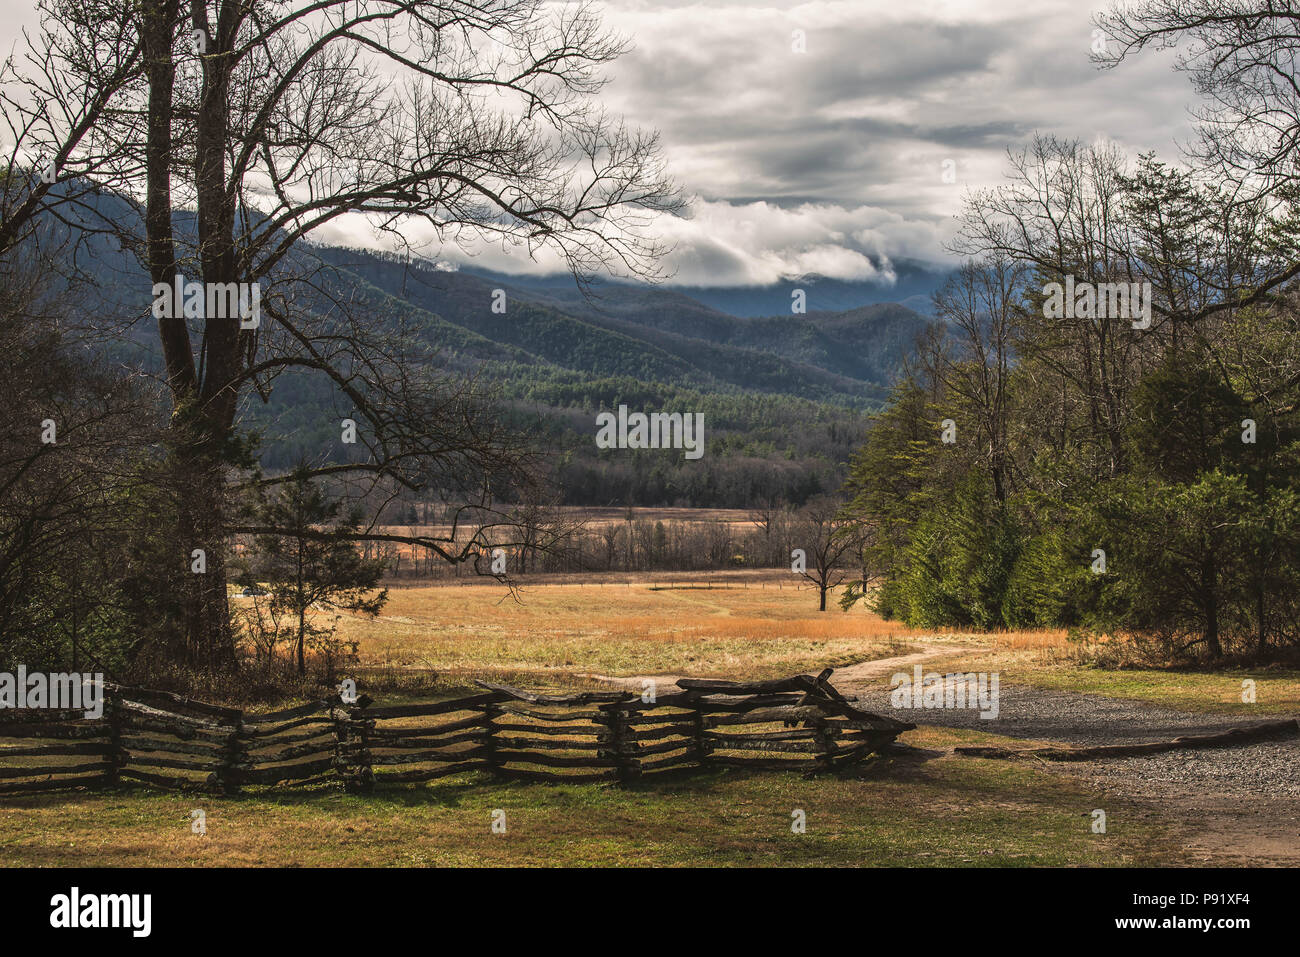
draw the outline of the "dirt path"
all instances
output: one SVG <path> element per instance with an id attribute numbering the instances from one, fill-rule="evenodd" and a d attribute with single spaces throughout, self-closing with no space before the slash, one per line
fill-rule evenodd
<path id="1" fill-rule="evenodd" d="M 952 655 L 957 646 L 947 643 L 937 643 L 908 640 L 908 644 L 920 650 L 901 656 L 866 661 L 835 669 L 830 682 L 842 693 L 857 695 L 864 689 L 888 684 L 891 677 L 898 672 L 910 673 L 916 664 L 922 665 L 931 660 Z M 967 650 L 969 646 L 962 646 L 962 650 Z"/>
<path id="2" fill-rule="evenodd" d="M 906 655 L 865 661 L 835 669 L 831 683 L 844 694 L 858 694 L 860 689 L 887 682 L 894 673 L 901 671 L 909 671 L 917 664 L 952 654 L 954 646 L 950 644 L 940 644 L 909 640 L 908 644 L 921 650 Z M 673 674 L 661 674 L 620 677 L 595 674 L 582 674 L 577 677 L 604 682 L 640 692 L 643 688 L 643 682 L 653 680 L 656 684 L 656 692 L 665 691 L 675 685 L 679 678 L 688 676 Z"/>

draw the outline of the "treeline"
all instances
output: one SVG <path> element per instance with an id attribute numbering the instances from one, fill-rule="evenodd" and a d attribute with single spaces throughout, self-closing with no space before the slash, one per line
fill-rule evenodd
<path id="1" fill-rule="evenodd" d="M 1300 261 L 1294 189 L 1281 185 L 1249 198 L 1215 180 L 1144 157 L 1130 165 L 1113 149 L 1041 138 L 1014 159 L 1008 184 L 969 201 L 959 247 L 973 258 L 934 299 L 942 324 L 926 337 L 851 466 L 849 513 L 871 529 L 866 552 L 876 608 L 919 628 L 1071 626 L 1122 637 L 1163 661 L 1294 658 L 1300 647 L 1300 305 L 1290 274 Z M 1064 289 L 1073 289 L 1075 300 L 1058 309 Z M 1111 282 L 1132 293 L 1126 308 Z"/>
<path id="2" fill-rule="evenodd" d="M 523 363 L 486 362 L 474 369 L 479 381 L 499 395 L 507 423 L 533 437 L 545 456 L 561 505 L 584 506 L 747 508 L 756 501 L 783 500 L 798 506 L 841 487 L 847 475 L 847 462 L 864 435 L 869 402 L 842 397 L 838 402 L 819 402 L 790 395 L 727 390 L 714 392 L 627 377 L 588 378 L 571 371 Z M 353 413 L 325 381 L 302 374 L 285 374 L 276 381 L 276 401 L 272 407 L 253 400 L 247 407 L 247 425 L 260 435 L 259 462 L 270 472 L 288 471 L 302 461 L 341 462 L 355 458 L 359 449 L 340 443 L 340 423 Z M 703 413 L 706 444 L 704 457 L 688 461 L 676 450 L 599 450 L 595 444 L 595 412 L 616 409 L 621 403 L 633 410 Z"/>
<path id="3" fill-rule="evenodd" d="M 562 503 L 570 505 L 602 505 L 626 503 L 641 506 L 743 508 L 757 500 L 776 497 L 801 504 L 838 487 L 846 471 L 842 463 L 823 458 L 797 460 L 776 452 L 767 457 L 716 454 L 697 461 L 684 460 L 671 450 L 611 450 L 600 456 L 573 454 L 556 469 L 556 482 L 562 490 Z"/>
<path id="4" fill-rule="evenodd" d="M 515 544 L 504 549 L 504 576 L 525 584 L 529 574 L 675 571 L 688 572 L 736 569 L 790 568 L 792 550 L 809 540 L 807 517 L 786 507 L 756 511 L 747 522 L 639 518 L 632 509 L 624 521 L 577 524 L 566 530 L 560 541 L 544 547 Z M 427 579 L 471 578 L 491 572 L 491 552 L 487 551 L 476 567 L 473 563 L 451 566 L 426 555 L 404 555 L 397 547 L 381 545 L 367 546 L 366 556 L 384 561 L 390 578 Z"/>
<path id="5" fill-rule="evenodd" d="M 689 520 L 639 517 L 635 509 L 627 509 L 622 521 L 598 520 L 544 508 L 529 517 L 530 534 L 519 540 L 492 530 L 471 562 L 450 566 L 420 552 L 406 553 L 392 543 L 367 543 L 361 555 L 365 561 L 382 563 L 390 578 L 422 580 L 491 575 L 506 583 L 524 584 L 530 575 L 552 573 L 589 575 L 610 572 L 669 572 L 692 573 L 732 569 L 783 569 L 795 581 L 812 586 L 822 611 L 826 611 L 828 597 L 841 585 L 848 584 L 852 590 L 867 572 L 860 565 L 863 540 L 860 524 L 844 517 L 835 499 L 823 496 L 798 509 L 776 498 L 757 501 L 744 520 L 714 519 Z M 389 519 L 404 519 L 426 534 L 450 534 L 448 510 L 435 504 L 422 503 L 401 509 L 390 503 Z"/>
<path id="6" fill-rule="evenodd" d="M 747 508 L 759 501 L 782 500 L 798 506 L 838 488 L 844 482 L 848 460 L 865 432 L 867 403 L 863 401 L 817 402 L 790 395 L 734 391 L 711 392 L 619 377 L 584 379 L 571 373 L 538 374 L 538 370 L 515 369 L 518 374 L 507 381 L 505 396 L 513 400 L 521 426 L 530 415 L 536 431 L 546 436 L 547 447 L 561 451 L 553 457 L 554 481 L 566 505 L 612 505 Z M 616 410 L 621 404 L 634 411 L 700 413 L 704 416 L 705 453 L 700 459 L 686 460 L 678 450 L 599 450 L 595 445 L 595 410 Z"/>

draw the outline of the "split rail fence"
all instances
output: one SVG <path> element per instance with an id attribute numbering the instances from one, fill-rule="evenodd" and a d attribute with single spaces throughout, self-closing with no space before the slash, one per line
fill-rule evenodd
<path id="1" fill-rule="evenodd" d="M 723 766 L 833 773 L 863 760 L 915 726 L 859 710 L 830 685 L 827 671 L 761 683 L 682 678 L 677 690 L 649 700 L 629 691 L 590 691 L 561 695 L 534 693 L 481 681 L 482 693 L 434 703 L 371 707 L 364 697 L 355 704 L 326 699 L 269 714 L 252 714 L 161 692 L 108 685 L 103 718 L 85 719 L 81 712 L 0 710 L 0 795 L 136 782 L 164 788 L 238 793 L 244 786 L 303 786 L 337 781 L 352 791 L 369 791 L 376 783 L 421 782 L 477 769 L 520 780 L 628 782 L 660 773 Z"/>

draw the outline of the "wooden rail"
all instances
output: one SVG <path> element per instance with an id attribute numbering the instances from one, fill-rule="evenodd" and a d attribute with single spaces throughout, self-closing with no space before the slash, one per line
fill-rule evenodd
<path id="1" fill-rule="evenodd" d="M 915 726 L 856 709 L 830 685 L 826 672 L 761 683 L 682 678 L 677 691 L 649 700 L 627 691 L 591 691 L 562 695 L 535 693 L 479 680 L 482 693 L 434 703 L 371 707 L 365 698 L 354 705 L 327 699 L 268 714 L 252 714 L 161 692 L 107 685 L 104 717 L 88 721 L 78 712 L 0 710 L 0 795 L 136 782 L 164 788 L 238 793 L 244 786 L 297 786 L 338 781 L 351 791 L 368 791 L 378 782 L 420 782 L 473 770 L 519 780 L 629 782 L 667 772 L 722 766 L 833 772 L 861 761 Z"/>

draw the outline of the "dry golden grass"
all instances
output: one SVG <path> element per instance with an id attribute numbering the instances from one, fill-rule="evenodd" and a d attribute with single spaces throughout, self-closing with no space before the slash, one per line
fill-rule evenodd
<path id="1" fill-rule="evenodd" d="M 827 613 L 818 612 L 815 590 L 771 574 L 733 573 L 702 574 L 690 584 L 659 579 L 599 584 L 593 582 L 529 584 L 516 599 L 493 581 L 396 589 L 379 619 L 344 618 L 340 634 L 358 642 L 362 669 L 373 687 L 424 693 L 436 686 L 460 687 L 476 676 L 532 686 L 587 686 L 596 682 L 590 676 L 679 675 L 758 679 L 836 667 L 928 649 L 927 671 L 997 671 L 1006 683 L 1147 700 L 1176 708 L 1252 714 L 1293 713 L 1300 709 L 1300 673 L 1282 669 L 1232 669 L 1205 673 L 1146 667 L 1097 667 L 1096 662 L 1121 658 L 1123 649 L 1099 637 L 1080 642 L 1063 629 L 924 633 L 858 608 L 845 614 L 833 600 Z M 1249 678 L 1257 684 L 1257 701 L 1242 703 L 1242 681 Z"/>
<path id="2" fill-rule="evenodd" d="M 1069 649 L 1068 633 L 1063 629 L 1045 629 L 1036 631 L 1013 631 L 989 633 L 981 637 L 996 648 L 1016 652 L 1038 653 L 1038 657 L 1049 660 L 1055 660 Z"/>
<path id="3" fill-rule="evenodd" d="M 819 613 L 813 589 L 756 580 L 743 584 L 729 581 L 691 586 L 646 582 L 618 584 L 550 584 L 527 587 L 514 599 L 498 584 L 441 585 L 395 590 L 378 619 L 344 618 L 339 635 L 358 642 L 362 667 L 433 670 L 443 674 L 541 676 L 672 674 L 730 677 L 773 677 L 905 652 L 907 629 L 860 609 L 846 613 L 835 607 Z"/>

